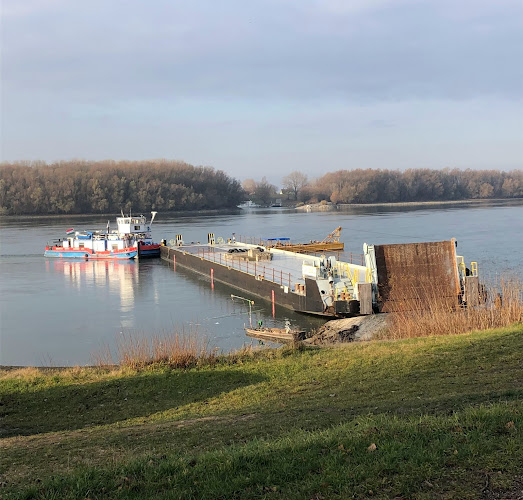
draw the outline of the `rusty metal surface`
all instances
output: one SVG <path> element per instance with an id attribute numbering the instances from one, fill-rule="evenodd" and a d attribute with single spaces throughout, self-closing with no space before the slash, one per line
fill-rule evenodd
<path id="1" fill-rule="evenodd" d="M 378 290 L 381 312 L 409 311 L 427 308 L 434 304 L 457 307 L 459 299 L 460 287 L 457 271 L 454 241 L 382 245 L 376 245 L 375 250 L 378 275 Z"/>

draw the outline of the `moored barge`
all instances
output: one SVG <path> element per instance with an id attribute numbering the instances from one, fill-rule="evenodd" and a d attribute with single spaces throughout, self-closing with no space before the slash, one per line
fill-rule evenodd
<path id="1" fill-rule="evenodd" d="M 250 296 L 255 296 L 295 311 L 329 317 L 341 317 L 411 309 L 437 299 L 446 301 L 452 307 L 457 307 L 473 299 L 467 296 L 470 290 L 477 290 L 477 264 L 471 266 L 472 272 L 465 266 L 463 257 L 456 255 L 456 240 L 437 242 L 391 245 L 364 245 L 363 265 L 337 259 L 333 256 L 300 254 L 276 248 L 270 248 L 219 238 L 219 244 L 211 232 L 207 244 L 194 243 L 184 244 L 181 235 L 167 245 L 161 247 L 161 258 L 172 265 L 187 268 L 206 276 L 212 281 L 223 282 Z"/>

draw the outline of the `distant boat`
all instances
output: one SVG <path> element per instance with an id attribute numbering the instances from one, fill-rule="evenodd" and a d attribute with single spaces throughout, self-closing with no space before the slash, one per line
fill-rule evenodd
<path id="1" fill-rule="evenodd" d="M 237 206 L 237 207 L 242 209 L 259 208 L 260 208 L 260 205 L 257 204 L 250 200 L 242 202 L 240 205 Z"/>
<path id="2" fill-rule="evenodd" d="M 147 223 L 145 216 L 124 216 L 117 218 L 117 230 L 111 231 L 109 221 L 106 230 L 96 231 L 76 231 L 72 228 L 65 231 L 66 237 L 54 241 L 46 245 L 44 253 L 46 257 L 93 259 L 133 259 L 137 257 L 160 257 L 160 244 L 154 243 L 150 232 L 152 223 L 157 212 L 152 212 L 151 222 Z"/>

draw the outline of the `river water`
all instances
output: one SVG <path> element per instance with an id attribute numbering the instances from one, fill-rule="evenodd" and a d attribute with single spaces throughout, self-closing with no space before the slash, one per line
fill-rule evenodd
<path id="1" fill-rule="evenodd" d="M 314 329 L 321 321 L 277 307 L 274 319 L 270 304 L 257 300 L 250 313 L 246 302 L 231 299 L 234 290 L 217 282 L 212 290 L 210 281 L 178 266 L 176 270 L 160 260 L 118 262 L 62 260 L 42 257 L 45 243 L 64 235 L 66 229 L 104 229 L 108 217 L 88 217 L 20 218 L 0 217 L 0 365 L 64 366 L 89 364 L 107 347 L 114 352 L 119 336 L 130 334 L 150 336 L 175 331 L 194 332 L 208 340 L 209 345 L 225 352 L 253 341 L 244 335 L 244 325 L 261 319 L 265 325 L 283 327 L 286 319 L 296 326 Z M 342 238 L 346 251 L 361 254 L 363 242 L 377 244 L 448 240 L 454 236 L 458 241 L 458 254 L 465 256 L 466 262 L 478 261 L 481 276 L 493 278 L 499 275 L 521 275 L 523 260 L 523 200 L 510 203 L 411 207 L 360 207 L 338 212 L 304 213 L 279 209 L 243 211 L 217 215 L 158 215 L 153 227 L 155 240 L 174 238 L 176 234 L 182 234 L 185 241 L 206 241 L 209 231 L 222 238 L 248 236 L 262 238 L 289 237 L 296 242 L 322 239 L 339 225 L 343 227 Z"/>

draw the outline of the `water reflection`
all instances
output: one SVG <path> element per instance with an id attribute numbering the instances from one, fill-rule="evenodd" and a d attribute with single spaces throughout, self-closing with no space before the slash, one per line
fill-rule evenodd
<path id="1" fill-rule="evenodd" d="M 139 262 L 129 261 L 104 261 L 100 260 L 96 261 L 92 260 L 78 261 L 63 261 L 62 260 L 52 262 L 52 271 L 56 273 L 61 273 L 70 280 L 71 287 L 78 289 L 91 286 L 98 287 L 108 290 L 111 295 L 119 297 L 120 303 L 120 311 L 123 313 L 131 312 L 134 306 L 139 283 Z"/>

